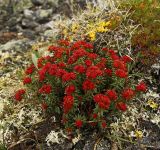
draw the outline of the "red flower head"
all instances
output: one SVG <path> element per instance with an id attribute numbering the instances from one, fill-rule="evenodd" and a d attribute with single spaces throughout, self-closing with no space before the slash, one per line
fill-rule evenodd
<path id="1" fill-rule="evenodd" d="M 95 65 L 99 68 L 102 69 L 104 69 L 106 66 L 106 60 L 107 62 L 106 58 L 101 58 L 101 61 Z"/>
<path id="2" fill-rule="evenodd" d="M 113 65 L 115 68 L 125 70 L 123 71 L 127 70 L 126 64 L 122 61 L 120 60 L 114 60 Z"/>
<path id="3" fill-rule="evenodd" d="M 128 75 L 129 74 L 125 71 L 121 69 L 119 69 L 115 71 L 116 76 L 122 78 L 126 78 Z"/>
<path id="4" fill-rule="evenodd" d="M 101 94 L 96 94 L 93 98 L 95 102 L 99 105 L 100 108 L 104 109 L 108 109 L 110 105 L 110 98 L 109 100 L 108 96 Z"/>
<path id="5" fill-rule="evenodd" d="M 127 109 L 127 105 L 125 103 L 121 102 L 119 102 L 118 104 L 117 102 L 116 108 L 122 111 L 126 111 Z"/>
<path id="6" fill-rule="evenodd" d="M 56 75 L 57 70 L 58 68 L 56 64 L 52 64 L 49 69 L 48 71 L 49 75 L 53 76 Z"/>
<path id="7" fill-rule="evenodd" d="M 21 97 L 25 94 L 25 90 L 23 89 L 21 89 L 17 91 L 16 92 L 14 96 L 14 99 L 17 101 L 21 101 L 23 97 Z"/>
<path id="8" fill-rule="evenodd" d="M 95 59 L 99 56 L 97 54 L 93 53 L 89 53 L 87 54 L 90 59 Z"/>
<path id="9" fill-rule="evenodd" d="M 46 84 L 44 85 L 39 89 L 39 93 L 44 94 L 50 94 L 52 90 L 52 86 L 50 84 Z"/>
<path id="10" fill-rule="evenodd" d="M 106 128 L 107 125 L 105 121 L 104 120 L 101 124 L 102 128 Z"/>
<path id="11" fill-rule="evenodd" d="M 117 53 L 113 50 L 111 49 L 109 50 L 108 51 L 110 55 L 115 55 Z"/>
<path id="12" fill-rule="evenodd" d="M 55 75 L 58 77 L 62 77 L 64 74 L 68 73 L 63 69 L 58 69 L 57 68 L 56 73 Z"/>
<path id="13" fill-rule="evenodd" d="M 89 60 L 85 60 L 85 65 L 88 67 L 92 65 L 92 61 L 88 59 Z"/>
<path id="14" fill-rule="evenodd" d="M 102 51 L 107 52 L 108 52 L 109 49 L 104 47 L 103 49 L 102 47 Z"/>
<path id="15" fill-rule="evenodd" d="M 87 69 L 86 74 L 86 76 L 91 79 L 93 79 L 97 77 L 97 76 L 101 76 L 102 75 L 102 71 L 96 66 L 91 66 Z"/>
<path id="16" fill-rule="evenodd" d="M 63 82 L 67 82 L 71 80 L 75 80 L 76 78 L 76 77 L 75 73 L 71 72 L 72 73 L 66 73 L 62 76 L 62 80 Z"/>
<path id="17" fill-rule="evenodd" d="M 58 41 L 59 44 L 63 46 L 69 46 L 70 45 L 69 41 L 65 39 L 62 39 Z"/>
<path id="18" fill-rule="evenodd" d="M 59 62 L 61 63 L 58 63 L 58 67 L 63 68 L 67 67 L 65 66 L 67 65 L 63 62 Z"/>
<path id="19" fill-rule="evenodd" d="M 111 56 L 112 60 L 119 60 L 120 59 L 118 55 L 114 54 L 112 55 Z"/>
<path id="20" fill-rule="evenodd" d="M 117 92 L 116 94 L 115 90 L 107 90 L 107 92 L 106 93 L 111 100 L 116 100 L 117 98 Z"/>
<path id="21" fill-rule="evenodd" d="M 65 96 L 63 99 L 63 105 L 64 113 L 68 113 L 71 109 L 73 107 L 74 101 L 74 97 L 72 96 Z"/>
<path id="22" fill-rule="evenodd" d="M 75 86 L 74 85 L 70 85 L 65 88 L 65 92 L 67 95 L 71 95 L 75 90 Z"/>
<path id="23" fill-rule="evenodd" d="M 125 55 L 120 58 L 126 63 L 133 61 L 132 60 L 132 58 L 126 55 Z"/>
<path id="24" fill-rule="evenodd" d="M 95 113 L 91 116 L 95 119 L 98 117 L 98 114 Z"/>
<path id="25" fill-rule="evenodd" d="M 72 56 L 70 57 L 69 58 L 67 64 L 72 64 L 76 62 L 77 60 L 77 58 Z"/>
<path id="26" fill-rule="evenodd" d="M 38 68 L 42 68 L 43 66 L 43 64 L 45 59 L 46 58 L 42 57 L 40 59 L 39 57 L 37 64 Z"/>
<path id="27" fill-rule="evenodd" d="M 51 69 L 51 62 L 50 64 L 49 62 L 45 64 L 41 69 L 42 70 L 39 70 L 38 74 L 39 72 L 39 81 L 43 81 L 45 78 L 45 76 L 47 72 L 49 69 L 50 67 Z"/>
<path id="28" fill-rule="evenodd" d="M 86 80 L 84 81 L 82 87 L 83 85 L 83 89 L 84 91 L 89 90 L 93 90 L 95 88 L 95 84 L 89 80 Z"/>
<path id="29" fill-rule="evenodd" d="M 77 58 L 77 59 L 86 55 L 87 54 L 85 50 L 82 48 L 78 48 L 80 49 L 75 50 L 73 54 L 73 57 Z"/>
<path id="30" fill-rule="evenodd" d="M 84 48 L 89 49 L 93 49 L 93 45 L 90 43 L 86 43 L 82 46 L 84 46 Z"/>
<path id="31" fill-rule="evenodd" d="M 128 100 L 132 99 L 135 93 L 132 89 L 128 88 L 129 89 L 125 89 L 122 93 L 122 97 L 126 100 Z"/>
<path id="32" fill-rule="evenodd" d="M 105 69 L 104 71 L 108 76 L 112 76 L 112 70 L 110 69 Z"/>
<path id="33" fill-rule="evenodd" d="M 147 89 L 147 87 L 145 83 L 144 82 L 140 82 L 136 87 L 136 90 L 142 92 L 140 91 L 145 92 Z"/>
<path id="34" fill-rule="evenodd" d="M 25 72 L 27 75 L 32 74 L 35 68 L 33 64 L 31 64 L 26 70 Z"/>
<path id="35" fill-rule="evenodd" d="M 29 77 L 27 77 L 23 79 L 23 84 L 30 84 L 32 81 L 33 80 Z"/>
<path id="36" fill-rule="evenodd" d="M 84 73 L 86 69 L 85 68 L 83 65 L 76 65 L 74 68 L 74 70 L 78 72 L 79 73 Z"/>
<path id="37" fill-rule="evenodd" d="M 83 124 L 83 121 L 79 119 L 75 121 L 75 125 L 77 128 L 81 128 Z"/>

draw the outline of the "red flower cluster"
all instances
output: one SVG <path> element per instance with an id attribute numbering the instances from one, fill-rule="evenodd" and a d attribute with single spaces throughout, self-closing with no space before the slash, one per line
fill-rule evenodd
<path id="1" fill-rule="evenodd" d="M 75 90 L 75 86 L 74 85 L 70 85 L 65 88 L 65 92 L 67 95 L 71 95 Z"/>
<path id="2" fill-rule="evenodd" d="M 137 92 L 138 91 L 145 92 L 147 89 L 147 87 L 145 83 L 144 82 L 140 82 L 136 87 Z"/>
<path id="3" fill-rule="evenodd" d="M 104 71 L 108 76 L 112 76 L 112 70 L 110 69 L 105 69 Z"/>
<path id="4" fill-rule="evenodd" d="M 121 102 L 120 102 L 118 103 L 117 103 L 116 107 L 118 110 L 125 111 L 127 110 L 127 105 L 125 103 Z"/>
<path id="5" fill-rule="evenodd" d="M 85 65 L 88 67 L 92 65 L 92 61 L 88 59 L 86 60 L 85 61 Z"/>
<path id="6" fill-rule="evenodd" d="M 102 75 L 102 71 L 96 66 L 91 66 L 87 69 L 86 73 L 86 77 L 91 79 L 95 79 L 97 76 L 101 76 Z"/>
<path id="7" fill-rule="evenodd" d="M 44 94 L 50 94 L 52 90 L 52 86 L 49 84 L 45 84 L 39 89 L 39 93 Z"/>
<path id="8" fill-rule="evenodd" d="M 107 94 L 111 101 L 112 100 L 116 100 L 117 98 L 117 92 L 116 94 L 115 90 L 107 90 L 106 94 Z"/>
<path id="9" fill-rule="evenodd" d="M 100 108 L 104 109 L 108 109 L 110 105 L 110 100 L 106 95 L 100 94 L 96 94 L 93 99 L 94 99 L 94 100 L 98 105 Z"/>
<path id="10" fill-rule="evenodd" d="M 33 80 L 29 77 L 27 77 L 23 79 L 23 84 L 30 84 L 32 81 Z"/>
<path id="11" fill-rule="evenodd" d="M 93 90 L 95 88 L 95 84 L 89 80 L 88 79 L 84 81 L 82 87 L 83 85 L 83 89 L 84 91 L 89 90 Z"/>
<path id="12" fill-rule="evenodd" d="M 95 119 L 98 117 L 98 114 L 95 113 L 91 116 Z"/>
<path id="13" fill-rule="evenodd" d="M 75 121 L 75 125 L 77 128 L 81 128 L 83 124 L 83 121 L 79 119 Z"/>
<path id="14" fill-rule="evenodd" d="M 72 109 L 74 102 L 74 97 L 72 96 L 65 96 L 63 99 L 63 105 L 64 113 L 66 113 L 66 114 Z"/>
<path id="15" fill-rule="evenodd" d="M 72 72 L 68 73 L 66 73 L 62 76 L 62 80 L 63 82 L 67 82 L 73 80 L 77 79 L 76 78 L 76 74 Z"/>
<path id="16" fill-rule="evenodd" d="M 107 125 L 105 121 L 104 120 L 101 124 L 102 128 L 106 128 L 107 126 Z"/>
<path id="17" fill-rule="evenodd" d="M 21 101 L 23 97 L 24 93 L 25 95 L 25 90 L 23 89 L 21 89 L 17 91 L 16 92 L 14 96 L 15 100 L 17 101 Z"/>
<path id="18" fill-rule="evenodd" d="M 128 100 L 132 99 L 135 94 L 135 93 L 132 89 L 128 88 L 129 89 L 125 89 L 122 93 L 122 97 L 126 100 Z"/>
<path id="19" fill-rule="evenodd" d="M 126 78 L 128 74 L 126 73 L 128 72 L 123 71 L 125 70 L 119 69 L 115 71 L 116 76 L 122 78 Z"/>
<path id="20" fill-rule="evenodd" d="M 32 87 L 40 87 L 38 90 L 38 94 L 41 101 L 40 103 L 43 110 L 47 110 L 48 107 L 56 111 L 56 107 L 63 108 L 63 111 L 60 110 L 63 119 L 63 124 L 69 129 L 81 128 L 85 123 L 89 123 L 93 127 L 98 126 L 98 125 L 102 128 L 106 128 L 108 122 L 107 118 L 109 117 L 108 112 L 114 113 L 115 108 L 116 109 L 123 112 L 127 110 L 127 106 L 128 100 L 132 99 L 138 92 L 145 92 L 147 87 L 144 82 L 140 82 L 137 86 L 132 89 L 127 85 L 131 84 L 127 78 L 129 73 L 128 68 L 129 64 L 133 59 L 126 55 L 121 57 L 116 51 L 105 48 L 99 50 L 95 53 L 93 49 L 93 45 L 84 41 L 79 41 L 71 43 L 67 40 L 59 40 L 56 45 L 51 45 L 48 49 L 50 55 L 43 57 L 39 57 L 36 68 L 32 65 L 27 68 L 25 72 L 27 75 L 22 82 L 25 84 L 36 84 Z M 25 90 L 20 90 L 15 93 L 15 99 L 19 102 L 23 97 L 24 92 L 25 94 Z M 123 82 L 117 82 L 118 80 Z M 54 99 L 54 102 L 51 101 Z"/>
<path id="21" fill-rule="evenodd" d="M 120 60 L 114 60 L 113 65 L 115 68 L 123 70 L 127 70 L 126 64 L 122 61 Z"/>
<path id="22" fill-rule="evenodd" d="M 27 75 L 32 74 L 35 68 L 33 64 L 31 64 L 25 71 L 25 72 Z"/>
<path id="23" fill-rule="evenodd" d="M 132 61 L 131 57 L 130 57 L 126 55 L 125 55 L 120 58 L 126 63 L 128 63 Z"/>
<path id="24" fill-rule="evenodd" d="M 76 65 L 74 68 L 74 70 L 78 72 L 79 73 L 85 73 L 85 69 L 86 70 L 84 66 L 82 65 Z"/>

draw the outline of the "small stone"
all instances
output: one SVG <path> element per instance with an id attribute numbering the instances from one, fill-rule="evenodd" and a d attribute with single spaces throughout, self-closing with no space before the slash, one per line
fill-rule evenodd
<path id="1" fill-rule="evenodd" d="M 47 4 L 51 6 L 53 7 L 51 8 L 55 7 L 58 7 L 58 4 L 59 0 L 47 0 Z"/>
<path id="2" fill-rule="evenodd" d="M 36 38 L 36 35 L 34 31 L 27 29 L 29 30 L 24 30 L 23 32 L 23 36 L 26 38 L 33 40 Z"/>
<path id="3" fill-rule="evenodd" d="M 34 21 L 32 21 L 28 19 L 23 19 L 22 22 L 22 26 L 26 27 L 27 28 L 34 28 L 38 26 L 38 25 L 39 24 Z"/>
<path id="4" fill-rule="evenodd" d="M 13 7 L 14 13 L 17 13 L 22 12 L 26 9 L 28 9 L 32 7 L 33 5 L 31 2 L 31 0 L 21 0 L 16 3 L 15 4 Z"/>
<path id="5" fill-rule="evenodd" d="M 26 9 L 24 11 L 24 17 L 28 19 L 33 20 L 36 18 L 34 12 L 32 10 Z"/>
<path id="6" fill-rule="evenodd" d="M 12 51 L 10 50 L 18 51 L 22 51 L 26 50 L 30 47 L 31 47 L 30 43 L 31 44 L 28 39 L 24 38 L 26 39 L 14 40 L 12 40 L 6 43 L 7 44 L 0 45 L 0 49 L 4 51 Z"/>
<path id="7" fill-rule="evenodd" d="M 53 34 L 53 30 L 47 30 L 44 32 L 44 36 L 48 38 L 52 38 L 54 35 Z"/>
<path id="8" fill-rule="evenodd" d="M 37 22 L 38 21 L 42 23 L 47 22 L 49 21 L 49 18 L 52 14 L 53 10 L 51 9 L 43 10 L 45 9 L 40 9 L 36 11 Z"/>
<path id="9" fill-rule="evenodd" d="M 37 34 L 45 31 L 45 29 L 43 25 L 38 25 L 40 26 L 37 26 L 34 30 Z"/>
<path id="10" fill-rule="evenodd" d="M 22 17 L 23 16 L 19 15 L 17 16 L 10 16 L 12 17 L 8 20 L 7 25 L 7 26 L 12 27 L 17 24 L 21 21 Z"/>

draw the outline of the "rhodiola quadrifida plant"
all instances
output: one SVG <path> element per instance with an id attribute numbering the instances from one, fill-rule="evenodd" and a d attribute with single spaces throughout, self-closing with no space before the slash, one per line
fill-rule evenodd
<path id="1" fill-rule="evenodd" d="M 112 121 L 112 117 L 117 114 L 120 114 L 127 110 L 127 105 L 134 97 L 139 96 L 141 92 L 145 92 L 147 88 L 144 82 L 136 83 L 132 82 L 129 67 L 130 69 L 134 59 L 127 55 L 119 56 L 117 52 L 111 49 L 103 48 L 95 51 L 92 44 L 82 40 L 74 42 L 70 42 L 66 40 L 59 40 L 58 44 L 49 46 L 48 49 L 49 55 L 39 57 L 36 63 L 30 65 L 26 70 L 23 82 L 27 89 L 19 89 L 15 94 L 14 99 L 18 102 L 25 98 L 25 95 L 29 95 L 34 97 L 35 101 L 33 104 L 41 105 L 42 109 L 48 114 L 52 114 L 56 116 L 56 118 L 65 128 L 69 132 L 75 129 L 86 128 L 99 128 L 103 129 L 109 126 Z"/>

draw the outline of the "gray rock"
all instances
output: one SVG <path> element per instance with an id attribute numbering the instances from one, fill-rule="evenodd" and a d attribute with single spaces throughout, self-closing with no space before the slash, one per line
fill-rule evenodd
<path id="1" fill-rule="evenodd" d="M 48 29 L 53 29 L 54 27 L 54 21 L 51 21 L 45 24 L 44 25 L 45 30 Z"/>
<path id="2" fill-rule="evenodd" d="M 38 25 L 39 24 L 34 21 L 32 21 L 28 19 L 23 19 L 22 22 L 22 26 L 26 27 L 27 28 L 34 28 L 38 26 Z"/>
<path id="3" fill-rule="evenodd" d="M 43 3 L 47 0 L 32 0 L 32 3 L 35 5 L 43 5 Z"/>
<path id="4" fill-rule="evenodd" d="M 46 3 L 51 6 L 54 7 L 58 7 L 58 4 L 59 0 L 47 0 L 47 2 Z"/>
<path id="5" fill-rule="evenodd" d="M 38 22 L 45 22 L 49 21 L 49 18 L 52 14 L 53 10 L 51 9 L 43 10 L 45 9 L 40 9 L 36 11 L 36 17 Z"/>
<path id="6" fill-rule="evenodd" d="M 40 33 L 45 31 L 45 29 L 43 25 L 40 25 L 38 26 L 33 30 L 37 33 Z"/>
<path id="7" fill-rule="evenodd" d="M 44 33 L 44 37 L 51 38 L 56 35 L 53 35 L 53 30 L 46 30 Z"/>
<path id="8" fill-rule="evenodd" d="M 14 13 L 19 12 L 23 12 L 23 10 L 28 9 L 32 7 L 33 7 L 33 5 L 31 1 L 32 0 L 20 0 L 17 2 L 13 2 L 13 5 Z"/>
<path id="9" fill-rule="evenodd" d="M 16 15 L 14 16 L 10 16 L 12 17 L 8 20 L 6 25 L 10 27 L 12 27 L 17 24 L 21 21 L 22 17 L 21 15 Z"/>
<path id="10" fill-rule="evenodd" d="M 36 38 L 36 34 L 33 30 L 27 29 L 28 30 L 24 29 L 26 30 L 22 31 L 24 37 L 29 39 L 34 40 Z"/>
<path id="11" fill-rule="evenodd" d="M 6 43 L 7 44 L 0 45 L 0 50 L 3 51 L 1 50 L 5 51 L 9 51 L 13 50 L 16 51 L 20 51 L 18 52 L 26 50 L 31 47 L 31 42 L 29 42 L 29 40 L 25 38 L 25 39 L 16 40 L 12 40 Z"/>
<path id="12" fill-rule="evenodd" d="M 24 11 L 24 17 L 28 19 L 33 20 L 36 18 L 35 15 L 35 14 L 32 10 L 26 9 Z"/>

